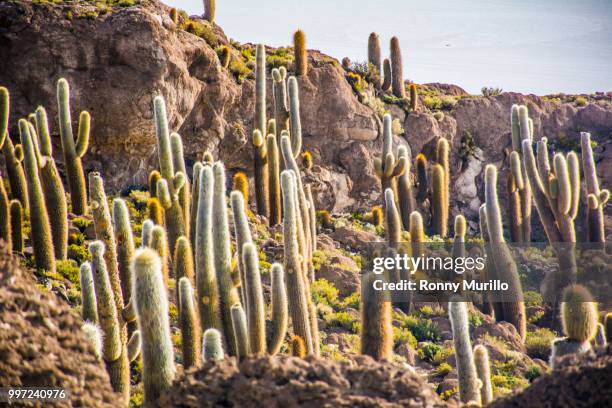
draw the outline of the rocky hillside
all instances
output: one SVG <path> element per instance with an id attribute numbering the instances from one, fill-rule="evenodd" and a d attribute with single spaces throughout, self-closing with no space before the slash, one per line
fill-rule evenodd
<path id="1" fill-rule="evenodd" d="M 30 112 L 39 104 L 46 103 L 52 118 L 56 116 L 55 107 L 47 102 L 55 99 L 55 84 L 61 75 L 73 85 L 72 103 L 75 110 L 88 110 L 92 115 L 92 147 L 85 159 L 87 170 L 97 169 L 103 173 L 108 185 L 117 189 L 142 183 L 155 164 L 152 99 L 155 94 L 166 97 L 171 126 L 184 137 L 187 159 L 196 160 L 208 148 L 230 168 L 251 171 L 250 133 L 253 127 L 254 109 L 254 47 L 228 40 L 220 27 L 203 24 L 198 18 L 180 15 L 176 25 L 169 16 L 170 8 L 155 1 L 129 2 L 133 7 L 102 9 L 93 6 L 44 2 L 11 1 L 0 3 L 0 83 L 12 90 L 11 123 Z M 312 152 L 315 165 L 309 176 L 318 206 L 335 212 L 358 208 L 367 209 L 378 200 L 380 192 L 373 165 L 373 158 L 381 149 L 381 114 L 389 110 L 399 122 L 397 143 L 409 143 L 415 156 L 419 151 L 431 155 L 436 138 L 445 137 L 452 141 L 452 196 L 455 201 L 451 215 L 460 211 L 474 217 L 483 198 L 481 174 L 485 163 L 501 163 L 510 144 L 510 106 L 515 103 L 528 105 L 537 137 L 548 136 L 553 147 L 578 147 L 579 131 L 591 131 L 598 144 L 596 153 L 602 162 L 598 167 L 604 180 L 612 178 L 610 138 L 612 134 L 612 98 L 605 94 L 577 97 L 562 95 L 551 97 L 505 93 L 490 97 L 468 95 L 460 87 L 436 84 L 419 85 L 420 106 L 415 113 L 388 95 L 374 94 L 373 87 L 365 82 L 355 85 L 351 74 L 334 59 L 316 51 L 309 51 L 310 67 L 308 76 L 299 80 L 304 147 Z M 286 65 L 291 73 L 293 55 L 285 49 L 268 49 L 268 66 Z M 216 50 L 222 43 L 230 46 L 233 60 L 228 69 L 221 67 Z M 54 141 L 59 144 L 58 127 L 53 122 Z M 273 91 L 268 78 L 268 95 Z"/>

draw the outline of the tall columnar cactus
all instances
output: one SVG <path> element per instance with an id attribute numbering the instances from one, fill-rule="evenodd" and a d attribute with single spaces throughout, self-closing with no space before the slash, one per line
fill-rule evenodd
<path id="1" fill-rule="evenodd" d="M 86 111 L 82 111 L 79 117 L 78 136 L 75 143 L 73 135 L 70 107 L 69 104 L 69 84 L 64 78 L 58 79 L 57 88 L 58 111 L 59 119 L 61 140 L 64 162 L 66 170 L 70 194 L 73 214 L 82 215 L 87 212 L 87 195 L 85 177 L 81 160 L 88 148 L 90 128 L 90 114 Z"/>
<path id="2" fill-rule="evenodd" d="M 263 293 L 259 268 L 259 261 L 256 246 L 252 243 L 245 243 L 242 249 L 242 264 L 244 269 L 245 281 L 243 281 L 245 288 L 248 319 L 249 346 L 252 353 L 264 353 L 266 350 L 266 335 L 265 331 L 266 327 L 264 302 Z"/>
<path id="3" fill-rule="evenodd" d="M 135 250 L 135 246 L 130 221 L 129 211 L 126 204 L 123 199 L 117 198 L 113 200 L 113 206 L 112 213 L 114 230 L 116 241 L 116 249 L 120 280 L 123 297 L 125 299 L 131 299 L 132 276 L 130 269 L 130 264 Z"/>
<path id="4" fill-rule="evenodd" d="M 189 278 L 185 276 L 178 279 L 178 289 L 179 317 L 182 340 L 182 345 L 183 363 L 185 368 L 199 365 L 201 361 L 201 334 L 200 327 L 197 316 L 197 310 L 195 306 L 193 289 Z M 182 236 L 177 243 L 177 250 L 179 243 L 183 240 L 188 241 Z"/>
<path id="5" fill-rule="evenodd" d="M 380 277 L 370 272 L 363 275 L 361 287 L 361 321 L 362 325 L 360 335 L 361 339 L 360 354 L 368 355 L 377 360 L 386 360 L 390 359 L 393 353 L 392 306 L 390 301 L 385 298 L 385 293 L 379 290 L 374 290 L 373 283 Z"/>
<path id="6" fill-rule="evenodd" d="M 288 79 L 287 84 L 288 88 L 289 108 L 290 135 L 291 143 L 291 147 L 294 159 L 298 157 L 302 149 L 302 131 L 300 114 L 299 91 L 297 78 L 293 76 Z M 285 162 L 285 168 L 289 168 L 287 162 Z"/>
<path id="7" fill-rule="evenodd" d="M 88 246 L 92 257 L 92 267 L 99 325 L 104 335 L 103 349 L 102 356 L 108 372 L 113 390 L 121 394 L 127 404 L 129 397 L 130 384 L 129 379 L 129 363 L 127 351 L 127 332 L 124 320 L 121 315 L 123 308 L 123 301 L 120 294 L 115 290 L 113 273 L 109 270 L 105 255 L 108 251 L 102 241 L 95 241 Z"/>
<path id="8" fill-rule="evenodd" d="M 4 182 L 0 177 L 0 240 L 4 240 L 7 245 L 9 253 L 12 251 L 12 238 L 11 225 L 10 202 L 8 196 L 4 187 Z"/>
<path id="9" fill-rule="evenodd" d="M 164 209 L 159 201 L 156 197 L 152 197 L 147 200 L 147 215 L 148 219 L 152 220 L 156 225 L 165 226 L 164 217 Z"/>
<path id="10" fill-rule="evenodd" d="M 480 235 L 483 242 L 481 249 L 482 250 L 482 254 L 486 256 L 484 268 L 480 272 L 480 281 L 484 282 L 490 279 L 492 275 L 490 271 L 492 266 L 492 261 L 490 256 L 490 249 L 488 246 L 490 239 L 488 231 L 486 211 L 486 204 L 482 204 L 479 209 L 479 221 Z M 502 305 L 499 303 L 492 303 L 490 294 L 485 294 L 483 297 L 483 301 L 481 307 L 481 311 L 486 314 L 492 315 L 493 314 L 499 314 L 503 315 L 503 311 L 496 311 L 494 308 Z"/>
<path id="11" fill-rule="evenodd" d="M 277 130 L 277 135 L 278 137 L 283 130 L 288 130 L 289 112 L 287 94 L 287 86 L 286 81 L 287 71 L 285 67 L 280 67 L 272 70 L 275 119 Z"/>
<path id="12" fill-rule="evenodd" d="M 465 245 L 467 229 L 467 223 L 465 217 L 460 214 L 455 217 L 453 247 L 452 254 L 454 258 L 465 258 L 466 254 L 466 249 Z"/>
<path id="13" fill-rule="evenodd" d="M 249 208 L 249 184 L 247 175 L 243 172 L 239 171 L 234 174 L 232 178 L 232 190 L 238 191 L 242 194 L 245 211 Z"/>
<path id="14" fill-rule="evenodd" d="M 554 368 L 557 358 L 568 354 L 585 352 L 591 349 L 591 341 L 595 336 L 597 331 L 598 317 L 597 305 L 593 300 L 591 295 L 586 287 L 579 285 L 576 285 L 565 288 L 561 305 L 561 319 L 563 331 L 566 337 L 555 339 L 552 345 L 552 352 L 550 362 L 551 366 Z"/>
<path id="15" fill-rule="evenodd" d="M 195 261 L 197 304 L 200 316 L 202 330 L 222 328 L 219 307 L 219 294 L 215 270 L 213 240 L 213 211 L 214 181 L 212 169 L 209 165 L 205 165 L 200 173 L 196 230 L 195 243 Z"/>
<path id="16" fill-rule="evenodd" d="M 312 192 L 311 186 L 309 184 L 304 186 L 305 193 L 309 206 L 310 219 L 311 241 L 311 252 L 317 251 L 317 240 L 316 217 L 316 209 Z"/>
<path id="17" fill-rule="evenodd" d="M 450 172 L 449 153 L 450 149 L 448 140 L 445 138 L 439 138 L 437 143 L 436 150 L 436 162 L 442 166 L 444 170 L 445 183 L 445 187 L 444 194 L 447 211 L 450 207 Z"/>
<path id="18" fill-rule="evenodd" d="M 199 201 L 200 179 L 201 171 L 204 165 L 200 162 L 196 162 L 193 167 L 192 186 L 192 202 L 191 215 L 190 222 L 191 224 L 189 229 L 190 233 L 189 237 L 192 248 L 195 248 L 196 242 L 197 217 L 198 211 Z"/>
<path id="19" fill-rule="evenodd" d="M 473 352 L 477 375 L 482 385 L 480 391 L 482 404 L 487 405 L 493 401 L 493 391 L 491 382 L 491 378 L 489 358 L 489 354 L 487 348 L 482 345 L 476 345 Z"/>
<path id="20" fill-rule="evenodd" d="M 380 73 L 381 67 L 381 48 L 380 39 L 377 33 L 373 32 L 369 35 L 368 42 L 368 63 L 372 65 L 377 71 L 377 73 Z"/>
<path id="21" fill-rule="evenodd" d="M 411 155 L 409 147 L 403 145 L 398 148 L 398 158 L 405 157 L 406 168 L 402 175 L 400 175 L 397 181 L 397 185 L 398 201 L 404 229 L 408 231 L 410 224 L 410 214 L 416 210 L 416 203 L 414 195 L 414 181 L 411 172 Z"/>
<path id="22" fill-rule="evenodd" d="M 405 92 L 403 74 L 402 58 L 401 53 L 399 39 L 395 36 L 391 38 L 390 47 L 390 56 L 392 75 L 392 92 L 395 97 L 400 98 L 405 98 Z"/>
<path id="23" fill-rule="evenodd" d="M 511 127 L 512 149 L 520 155 L 512 160 L 519 162 L 521 180 L 518 179 L 519 175 L 515 168 L 516 164 L 511 162 L 511 173 L 514 178 L 514 183 L 518 189 L 521 215 L 521 231 L 520 242 L 531 242 L 531 215 L 533 202 L 532 195 L 532 188 L 525 167 L 520 165 L 520 162 L 524 161 L 522 149 L 522 142 L 525 140 L 533 140 L 533 128 L 531 119 L 528 116 L 528 110 L 526 106 L 513 105 L 511 109 Z M 543 143 L 545 146 L 545 138 L 543 138 Z M 546 161 L 548 156 L 546 153 Z"/>
<path id="24" fill-rule="evenodd" d="M 157 225 L 152 228 L 150 240 L 149 247 L 156 251 L 161 260 L 162 274 L 164 283 L 167 287 L 169 277 L 170 255 L 167 236 L 164 228 Z"/>
<path id="25" fill-rule="evenodd" d="M 410 108 L 412 112 L 416 112 L 418 108 L 418 90 L 416 84 L 411 84 L 409 85 L 410 97 Z"/>
<path id="26" fill-rule="evenodd" d="M 416 197 L 417 203 L 421 203 L 427 198 L 428 194 L 428 169 L 427 171 L 428 164 L 425 155 L 419 154 L 416 158 L 416 180 L 417 192 Z"/>
<path id="27" fill-rule="evenodd" d="M 148 219 L 143 222 L 141 229 L 141 247 L 146 247 L 150 246 L 151 237 L 151 233 L 153 228 L 155 225 L 153 221 L 149 219 Z"/>
<path id="28" fill-rule="evenodd" d="M 501 302 L 495 302 L 496 319 L 506 321 L 514 325 L 523 340 L 526 334 L 526 316 L 521 284 L 518 273 L 517 267 L 512 254 L 504 240 L 501 213 L 497 192 L 497 168 L 493 165 L 488 165 L 485 169 L 485 209 L 487 229 L 490 242 L 487 249 L 492 267 L 490 271 L 499 280 L 508 284 L 509 288 L 502 296 Z"/>
<path id="29" fill-rule="evenodd" d="M 290 170 L 286 170 L 281 173 L 281 186 L 284 212 L 283 217 L 284 251 L 285 272 L 287 280 L 288 306 L 295 334 L 301 337 L 305 341 L 308 354 L 313 354 L 314 348 L 311 330 L 306 288 L 307 281 L 304 278 L 305 273 L 298 246 L 298 219 L 299 207 L 294 192 L 296 180 Z"/>
<path id="30" fill-rule="evenodd" d="M 15 147 L 12 142 L 8 132 L 10 101 L 8 89 L 4 87 L 0 87 L 0 148 L 3 152 L 12 197 L 18 199 L 21 203 L 24 209 L 29 209 L 29 202 L 25 175 L 21 163 L 23 159 L 23 152 L 20 148 L 21 154 L 16 154 Z"/>
<path id="31" fill-rule="evenodd" d="M 236 355 L 235 343 L 235 338 L 231 316 L 231 306 L 239 302 L 240 297 L 234 285 L 231 274 L 231 257 L 230 238 L 227 215 L 227 210 L 225 178 L 225 170 L 222 163 L 218 162 L 213 165 L 214 185 L 214 194 L 212 202 L 212 214 L 213 224 L 212 226 L 215 269 L 218 285 L 219 301 L 221 313 L 221 320 L 223 327 L 223 331 L 230 355 Z"/>
<path id="32" fill-rule="evenodd" d="M 266 50 L 264 44 L 258 44 L 256 48 L 255 63 L 255 128 L 259 130 L 263 135 L 267 135 L 267 127 L 266 102 Z"/>
<path id="33" fill-rule="evenodd" d="M 269 183 L 268 156 L 267 145 L 261 132 L 259 129 L 254 129 L 252 140 L 254 152 L 254 176 L 256 201 L 258 214 L 269 218 Z"/>
<path id="34" fill-rule="evenodd" d="M 266 139 L 268 156 L 268 166 L 269 204 L 270 213 L 269 222 L 270 226 L 278 225 L 281 221 L 281 205 L 280 182 L 280 159 L 276 136 L 272 135 L 268 135 Z"/>
<path id="35" fill-rule="evenodd" d="M 216 9 L 216 0 L 204 0 L 204 19 L 210 23 L 214 23 L 215 19 Z"/>
<path id="36" fill-rule="evenodd" d="M 413 211 L 410 215 L 409 230 L 412 246 L 412 250 L 413 256 L 420 256 L 424 254 L 424 247 L 423 243 L 427 240 L 424 230 L 424 224 L 422 216 L 418 211 Z"/>
<path id="37" fill-rule="evenodd" d="M 18 253 L 23 253 L 24 246 L 23 225 L 23 211 L 21 203 L 19 200 L 15 199 L 10 201 L 9 207 L 10 219 L 10 224 L 11 238 L 12 250 Z"/>
<path id="38" fill-rule="evenodd" d="M 50 224 L 42 188 L 39 177 L 38 166 L 38 162 L 35 150 L 35 146 L 28 122 L 24 119 L 19 119 L 19 127 L 21 143 L 23 149 L 25 173 L 27 180 L 27 185 L 30 209 L 31 237 L 36 267 L 50 272 L 55 272 L 56 263 L 55 258 Z"/>
<path id="39" fill-rule="evenodd" d="M 252 242 L 252 239 L 247 217 L 244 207 L 244 202 L 242 194 L 237 191 L 232 191 L 230 195 L 230 203 L 232 210 L 233 219 L 236 241 L 237 264 L 241 283 L 241 298 L 246 310 L 247 314 L 249 313 L 249 304 L 247 300 L 246 287 L 246 282 L 247 280 L 245 266 L 244 268 L 242 253 L 244 245 Z"/>
<path id="40" fill-rule="evenodd" d="M 188 239 L 184 235 L 177 240 L 173 255 L 173 270 L 176 283 L 184 277 L 193 285 L 194 281 L 194 260 L 192 248 Z M 178 299 L 180 294 L 179 291 L 180 289 L 177 284 L 176 298 Z M 198 348 L 199 346 L 199 338 L 198 340 Z"/>
<path id="41" fill-rule="evenodd" d="M 158 255 L 152 250 L 148 248 L 137 250 L 132 263 L 132 268 L 134 277 L 132 293 L 133 292 L 139 330 L 142 337 L 142 358 L 143 366 L 142 375 L 144 386 L 144 398 L 145 404 L 152 404 L 159 398 L 162 393 L 170 387 L 175 377 L 176 371 L 174 360 L 174 352 L 171 338 L 167 296 L 161 273 L 161 261 Z"/>
<path id="42" fill-rule="evenodd" d="M 241 360 L 248 356 L 250 352 L 249 336 L 245 312 L 240 304 L 236 304 L 231 307 L 231 315 L 233 330 L 235 341 L 236 356 Z"/>
<path id="43" fill-rule="evenodd" d="M 391 64 L 390 60 L 386 58 L 383 62 L 383 78 L 382 87 L 381 85 L 382 90 L 386 92 L 391 88 L 392 78 L 392 71 Z"/>
<path id="44" fill-rule="evenodd" d="M 46 112 L 43 107 L 38 107 L 36 111 L 35 120 L 37 132 L 31 124 L 30 131 L 33 139 L 37 138 L 38 143 L 35 143 L 39 160 L 39 172 L 43 189 L 50 222 L 53 241 L 54 251 L 56 259 L 66 259 L 67 255 L 68 237 L 68 211 L 65 191 L 58 171 L 55 164 L 52 154 L 52 147 Z"/>
<path id="45" fill-rule="evenodd" d="M 203 361 L 212 360 L 224 360 L 224 354 L 223 343 L 221 334 L 218 330 L 213 328 L 209 328 L 204 332 L 203 337 Z"/>
<path id="46" fill-rule="evenodd" d="M 308 68 L 308 57 L 305 42 L 305 35 L 302 30 L 298 30 L 294 33 L 293 40 L 294 44 L 295 68 L 295 72 L 296 76 L 306 76 Z"/>
<path id="47" fill-rule="evenodd" d="M 479 404 L 481 403 L 480 384 L 478 377 L 470 340 L 468 316 L 467 306 L 465 302 L 459 302 L 451 301 L 449 304 L 449 316 L 452 328 L 457 368 L 457 373 L 459 380 L 459 393 L 461 402 L 466 403 L 473 401 Z"/>
<path id="48" fill-rule="evenodd" d="M 154 170 L 149 173 L 148 180 L 149 189 L 150 197 L 157 197 L 157 184 L 158 182 L 162 177 L 159 171 L 155 170 Z"/>
<path id="49" fill-rule="evenodd" d="M 154 100 L 154 113 L 160 171 L 162 178 L 157 184 L 157 195 L 162 205 L 165 209 L 166 225 L 168 232 L 168 239 L 170 247 L 174 248 L 176 241 L 180 236 L 185 235 L 185 226 L 184 213 L 179 200 L 179 194 L 186 181 L 186 175 L 180 171 L 176 172 L 172 155 L 172 151 L 165 102 L 163 97 L 157 96 Z M 163 179 L 166 182 L 167 192 L 159 190 Z"/>
<path id="50" fill-rule="evenodd" d="M 405 172 L 407 165 L 407 158 L 405 155 L 396 157 L 393 152 L 392 118 L 390 114 L 386 114 L 383 118 L 383 144 L 382 157 L 375 159 L 374 163 L 376 171 L 381 180 L 382 191 L 384 191 L 388 188 L 392 189 L 395 194 L 397 191 L 397 177 L 401 176 Z"/>
<path id="51" fill-rule="evenodd" d="M 581 137 L 582 161 L 587 193 L 588 207 L 588 228 L 587 237 L 589 242 L 605 243 L 605 232 L 603 210 L 609 199 L 610 194 L 608 190 L 604 190 L 600 189 L 599 181 L 597 176 L 594 156 L 591 144 L 591 134 L 582 131 Z"/>
<path id="52" fill-rule="evenodd" d="M 440 237 L 445 238 L 448 232 L 448 209 L 446 195 L 446 179 L 443 166 L 439 164 L 434 164 L 432 172 L 432 206 L 433 224 L 435 233 L 439 235 Z"/>
<path id="53" fill-rule="evenodd" d="M 522 177 L 523 171 L 521 164 L 519 152 L 513 151 L 510 155 L 510 170 L 507 175 L 506 182 L 506 190 L 508 197 L 508 208 L 510 237 L 512 242 L 523 242 L 523 217 L 520 192 L 524 189 L 524 181 Z"/>
<path id="54" fill-rule="evenodd" d="M 94 288 L 94 284 L 92 268 L 90 262 L 85 262 L 80 266 L 80 270 L 81 302 L 81 313 L 83 320 L 96 324 L 98 323 L 98 316 L 96 296 Z"/>
<path id="55" fill-rule="evenodd" d="M 279 352 L 284 340 L 287 331 L 288 321 L 288 308 L 287 291 L 285 283 L 285 276 L 282 264 L 274 263 L 271 268 L 272 300 L 271 298 L 272 308 L 272 313 L 271 322 L 272 326 L 271 331 L 267 345 L 269 354 L 274 355 Z"/>
<path id="56" fill-rule="evenodd" d="M 396 244 L 401 241 L 402 225 L 401 219 L 395 203 L 394 191 L 388 188 L 384 191 L 385 203 L 386 236 L 386 237 L 389 244 Z"/>
<path id="57" fill-rule="evenodd" d="M 184 174 L 185 182 L 178 192 L 178 196 L 179 202 L 183 211 L 184 235 L 189 237 L 191 222 L 190 223 L 191 215 L 191 187 L 185 163 L 183 143 L 180 135 L 176 133 L 171 133 L 170 138 L 172 155 L 172 159 L 175 167 L 175 172 Z"/>

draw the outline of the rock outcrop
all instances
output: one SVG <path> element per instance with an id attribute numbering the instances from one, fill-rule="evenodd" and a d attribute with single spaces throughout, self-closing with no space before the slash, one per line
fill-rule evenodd
<path id="1" fill-rule="evenodd" d="M 208 148 L 231 169 L 252 172 L 250 136 L 254 115 L 254 81 L 250 77 L 240 84 L 227 69 L 221 68 L 214 48 L 203 39 L 178 28 L 168 17 L 169 8 L 153 0 L 147 0 L 141 5 L 117 10 L 95 18 L 67 17 L 66 5 L 36 5 L 23 1 L 3 2 L 0 6 L 0 83 L 10 89 L 12 98 L 11 122 L 14 139 L 17 120 L 43 103 L 49 110 L 49 118 L 56 118 L 55 83 L 59 77 L 66 77 L 72 85 L 73 120 L 81 109 L 92 113 L 92 146 L 85 158 L 86 169 L 102 171 L 109 188 L 119 189 L 144 182 L 148 171 L 156 165 L 155 143 L 152 114 L 152 98 L 159 93 L 166 98 L 171 127 L 184 137 L 186 154 L 191 164 Z M 612 104 L 608 95 L 582 106 L 513 92 L 485 98 L 466 95 L 458 86 L 429 84 L 447 94 L 461 97 L 458 102 L 436 118 L 425 109 L 415 113 L 407 113 L 396 105 L 385 105 L 403 125 L 405 133 L 396 143 L 410 143 L 414 155 L 422 151 L 431 158 L 436 138 L 445 137 L 452 141 L 452 214 L 461 212 L 474 217 L 483 198 L 482 172 L 486 163 L 502 164 L 505 159 L 504 149 L 510 145 L 510 108 L 513 103 L 527 104 L 534 122 L 536 137 L 546 136 L 559 147 L 578 146 L 579 131 L 591 131 L 599 144 L 596 153 L 600 161 L 601 176 L 606 180 L 612 179 L 610 137 L 612 133 Z M 372 162 L 381 150 L 381 122 L 377 113 L 356 95 L 337 61 L 316 51 L 309 51 L 310 68 L 308 76 L 299 80 L 304 147 L 313 153 L 315 166 L 306 176 L 312 184 L 318 206 L 335 212 L 358 208 L 367 209 L 380 200 L 380 190 Z M 474 154 L 462 157 L 459 148 L 463 138 L 473 142 Z M 227 44 L 228 40 L 219 27 L 214 27 L 218 44 Z M 273 113 L 270 78 L 268 84 L 269 116 Z M 54 142 L 59 144 L 56 120 L 52 120 Z"/>

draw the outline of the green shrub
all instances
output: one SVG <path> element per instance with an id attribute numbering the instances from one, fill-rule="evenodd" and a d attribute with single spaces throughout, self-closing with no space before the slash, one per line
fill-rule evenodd
<path id="1" fill-rule="evenodd" d="M 523 299 L 524 297 L 525 306 L 528 307 L 541 306 L 543 302 L 543 299 L 539 292 L 532 291 L 526 291 L 524 294 Z"/>
<path id="2" fill-rule="evenodd" d="M 89 219 L 82 217 L 76 217 L 72 219 L 72 224 L 82 232 L 83 232 L 94 222 L 90 219 Z"/>
<path id="3" fill-rule="evenodd" d="M 57 260 L 56 267 L 56 271 L 58 275 L 80 288 L 80 277 L 79 264 L 75 260 L 71 259 L 65 260 Z"/>
<path id="4" fill-rule="evenodd" d="M 542 372 L 540 367 L 536 365 L 532 365 L 527 368 L 527 369 L 524 374 L 524 376 L 530 383 L 534 381 L 534 380 L 542 375 Z"/>
<path id="5" fill-rule="evenodd" d="M 451 372 L 453 368 L 452 367 L 450 364 L 446 363 L 441 363 L 437 368 L 435 372 L 436 372 L 436 375 L 443 376 L 444 376 Z"/>
<path id="6" fill-rule="evenodd" d="M 76 261 L 79 265 L 86 261 L 91 259 L 90 254 L 86 247 L 81 245 L 72 244 L 68 246 L 67 255 L 69 259 Z"/>
<path id="7" fill-rule="evenodd" d="M 588 100 L 584 97 L 582 96 L 578 96 L 574 98 L 574 104 L 575 102 L 576 106 L 583 107 L 587 105 L 588 104 Z"/>
<path id="8" fill-rule="evenodd" d="M 416 349 L 418 342 L 417 340 L 409 330 L 400 327 L 394 326 L 393 329 L 393 337 L 395 345 L 402 344 L 409 344 L 411 348 Z"/>
<path id="9" fill-rule="evenodd" d="M 342 307 L 349 307 L 358 310 L 360 306 L 360 295 L 359 291 L 356 291 L 351 294 L 343 299 L 342 303 Z"/>
<path id="10" fill-rule="evenodd" d="M 488 97 L 492 96 L 496 96 L 502 93 L 503 91 L 503 89 L 498 87 L 483 87 L 481 90 L 483 96 Z"/>
<path id="11" fill-rule="evenodd" d="M 443 363 L 448 356 L 453 354 L 453 351 L 450 349 L 446 349 L 443 347 L 434 343 L 427 342 L 422 345 L 417 351 L 419 358 L 434 365 L 439 365 Z"/>
<path id="12" fill-rule="evenodd" d="M 312 283 L 311 288 L 313 299 L 316 304 L 324 304 L 332 307 L 338 304 L 338 289 L 329 281 L 325 279 L 318 279 Z"/>
<path id="13" fill-rule="evenodd" d="M 354 324 L 357 323 L 357 318 L 353 315 L 347 312 L 336 312 L 334 313 L 330 313 L 325 316 L 325 320 L 333 327 L 339 327 L 353 332 L 354 333 L 358 333 L 358 327 Z"/>
<path id="14" fill-rule="evenodd" d="M 532 332 L 527 332 L 525 344 L 527 355 L 532 358 L 538 358 L 543 360 L 547 360 L 551 353 L 551 347 L 552 341 L 556 338 L 556 334 L 548 328 L 539 328 Z"/>

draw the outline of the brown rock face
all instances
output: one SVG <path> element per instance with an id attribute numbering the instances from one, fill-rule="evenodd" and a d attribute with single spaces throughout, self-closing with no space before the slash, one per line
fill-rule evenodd
<path id="1" fill-rule="evenodd" d="M 85 157 L 86 170 L 100 170 L 109 188 L 120 189 L 132 184 L 144 184 L 148 171 L 157 165 L 152 107 L 153 97 L 160 94 L 166 98 L 171 128 L 183 136 L 189 166 L 208 148 L 232 170 L 252 171 L 250 137 L 254 116 L 254 82 L 252 78 L 239 85 L 231 73 L 220 66 L 215 50 L 202 39 L 175 27 L 168 17 L 169 8 L 152 0 L 145 5 L 121 9 L 95 19 L 66 17 L 65 6 L 36 5 L 23 1 L 0 3 L 0 83 L 11 90 L 11 128 L 15 140 L 17 120 L 41 104 L 48 108 L 58 158 L 59 150 L 55 87 L 58 77 L 67 77 L 72 87 L 72 116 L 75 121 L 82 109 L 92 113 L 92 147 Z M 546 136 L 562 150 L 577 144 L 580 131 L 591 131 L 599 144 L 596 153 L 602 163 L 600 170 L 604 180 L 612 180 L 610 137 L 612 133 L 612 104 L 607 100 L 592 102 L 584 107 L 548 101 L 535 96 L 505 93 L 495 97 L 471 97 L 455 85 L 429 84 L 448 94 L 463 98 L 439 120 L 427 112 L 407 113 L 394 104 L 385 106 L 403 125 L 405 136 L 396 138 L 396 144 L 409 142 L 414 156 L 422 151 L 432 160 L 436 138 L 445 137 L 452 141 L 451 164 L 452 216 L 459 212 L 474 217 L 483 198 L 482 171 L 486 163 L 502 164 L 505 159 L 504 149 L 510 145 L 510 108 L 513 103 L 527 104 L 534 122 L 536 138 Z M 356 208 L 367 210 L 380 200 L 380 187 L 371 162 L 381 152 L 381 121 L 372 108 L 358 100 L 338 63 L 316 51 L 309 51 L 309 75 L 299 80 L 304 148 L 312 152 L 315 166 L 306 179 L 312 183 L 317 207 L 337 212 Z M 460 157 L 459 146 L 468 133 L 476 148 L 476 157 Z M 273 114 L 271 80 L 268 74 L 268 118 Z M 217 41 L 227 43 L 223 32 L 216 26 Z"/>
<path id="2" fill-rule="evenodd" d="M 41 292 L 30 278 L 17 265 L 16 260 L 8 255 L 4 243 L 0 241 L 0 387 L 60 387 L 70 391 L 70 398 L 66 401 L 60 402 L 56 406 L 115 407 L 121 395 L 113 393 L 103 362 L 96 357 L 81 328 L 82 320 L 71 308 L 52 293 Z"/>
<path id="3" fill-rule="evenodd" d="M 270 357 L 248 358 L 238 365 L 234 358 L 216 362 L 207 362 L 201 369 L 188 371 L 185 376 L 177 381 L 171 390 L 158 401 L 158 407 L 213 407 L 220 406 L 243 407 L 381 407 L 442 407 L 447 406 L 422 377 L 400 366 L 389 363 L 378 363 L 366 356 L 357 356 L 355 363 L 340 363 L 308 357 L 304 360 L 285 356 Z"/>
<path id="4" fill-rule="evenodd" d="M 569 355 L 560 360 L 557 367 L 550 373 L 539 378 L 529 387 L 517 394 L 494 401 L 491 407 L 502 408 L 535 406 L 540 407 L 598 407 L 609 406 L 612 399 L 612 346 L 608 346 L 580 355 Z"/>

